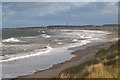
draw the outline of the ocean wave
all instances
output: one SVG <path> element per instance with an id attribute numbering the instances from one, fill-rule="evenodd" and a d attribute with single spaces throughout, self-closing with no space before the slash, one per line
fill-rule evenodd
<path id="1" fill-rule="evenodd" d="M 42 37 L 46 38 L 50 38 L 51 36 L 46 34 L 42 34 Z"/>
<path id="2" fill-rule="evenodd" d="M 76 42 L 78 41 L 78 39 L 74 39 L 71 41 Z"/>
<path id="3" fill-rule="evenodd" d="M 55 39 L 53 40 L 56 41 L 61 41 L 63 40 Z"/>
<path id="4" fill-rule="evenodd" d="M 5 39 L 1 41 L 3 42 L 20 42 L 20 40 L 16 38 L 11 37 L 12 38 Z"/>
<path id="5" fill-rule="evenodd" d="M 20 37 L 23 38 L 38 38 L 40 36 L 28 36 L 26 37 Z"/>
<path id="6" fill-rule="evenodd" d="M 0 60 L 5 60 L 10 58 L 10 56 L 8 55 L 4 55 L 6 56 L 0 56 Z"/>
<path id="7" fill-rule="evenodd" d="M 60 45 L 64 44 L 61 42 L 56 43 L 59 45 Z"/>
<path id="8" fill-rule="evenodd" d="M 26 58 L 39 55 L 43 55 L 42 54 L 50 52 L 52 49 L 52 47 L 48 46 L 47 46 L 42 49 L 38 49 L 27 53 L 20 55 L 22 54 L 10 55 L 0 56 L 0 64 L 2 62 L 13 61 L 14 60 Z"/>
<path id="9" fill-rule="evenodd" d="M 40 32 L 39 30 L 38 32 Z"/>
<path id="10" fill-rule="evenodd" d="M 45 33 L 45 31 L 42 31 L 42 33 Z"/>
<path id="11" fill-rule="evenodd" d="M 89 40 L 82 40 L 80 41 L 79 41 L 75 43 L 70 44 L 69 47 L 69 48 L 73 48 L 81 46 L 86 45 L 89 43 L 91 43 L 91 41 Z"/>

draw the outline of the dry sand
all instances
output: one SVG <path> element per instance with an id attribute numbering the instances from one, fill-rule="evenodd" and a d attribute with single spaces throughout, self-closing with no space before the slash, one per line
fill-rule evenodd
<path id="1" fill-rule="evenodd" d="M 45 70 L 39 71 L 37 71 L 33 74 L 31 75 L 21 76 L 17 78 L 51 78 L 55 77 L 63 70 L 67 68 L 75 66 L 80 64 L 84 62 L 93 58 L 94 58 L 95 54 L 97 53 L 99 49 L 103 48 L 107 48 L 108 47 L 112 44 L 114 43 L 114 41 L 117 40 L 117 35 L 110 34 L 112 35 L 108 35 L 107 38 L 113 40 L 114 40 L 113 42 L 110 42 L 97 45 L 89 47 L 85 49 L 76 51 L 71 54 L 77 55 L 76 56 L 75 58 L 74 56 L 71 60 L 65 61 L 65 62 L 53 65 L 51 68 Z"/>

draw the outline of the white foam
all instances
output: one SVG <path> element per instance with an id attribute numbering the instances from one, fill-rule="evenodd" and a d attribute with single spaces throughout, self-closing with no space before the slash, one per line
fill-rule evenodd
<path id="1" fill-rule="evenodd" d="M 49 38 L 52 37 L 46 34 L 43 34 L 41 35 L 45 38 Z"/>
<path id="2" fill-rule="evenodd" d="M 9 38 L 1 41 L 4 42 L 19 42 L 21 41 L 16 38 L 10 37 L 12 38 Z"/>
<path id="3" fill-rule="evenodd" d="M 15 60 L 20 59 L 26 58 L 39 55 L 44 55 L 44 54 L 49 52 L 53 49 L 49 46 L 45 46 L 47 47 L 44 49 L 38 49 L 28 53 L 21 55 L 22 54 L 12 55 L 8 55 L 10 56 L 6 55 L 3 57 L 1 57 L 2 61 L 1 59 L 0 62 L 4 62 L 11 61 Z"/>
<path id="4" fill-rule="evenodd" d="M 3 60 L 4 58 L 4 56 L 0 56 L 0 60 Z"/>
<path id="5" fill-rule="evenodd" d="M 89 40 L 83 40 L 79 41 L 77 43 L 69 44 L 69 48 L 72 48 L 81 46 L 85 45 L 89 43 L 91 43 L 91 41 Z"/>
<path id="6" fill-rule="evenodd" d="M 56 44 L 61 45 L 62 45 L 62 42 L 59 42 Z"/>
<path id="7" fill-rule="evenodd" d="M 45 33 L 45 31 L 42 31 L 42 33 Z"/>
<path id="8" fill-rule="evenodd" d="M 76 42 L 78 41 L 78 39 L 74 39 L 71 41 Z"/>

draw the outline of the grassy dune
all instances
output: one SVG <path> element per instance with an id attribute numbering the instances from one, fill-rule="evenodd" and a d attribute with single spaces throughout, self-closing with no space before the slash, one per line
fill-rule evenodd
<path id="1" fill-rule="evenodd" d="M 91 60 L 77 66 L 71 67 L 62 71 L 58 76 L 58 78 L 120 78 L 120 70 L 119 72 L 120 66 L 120 52 L 119 54 L 120 50 L 118 49 L 118 45 L 120 45 L 120 39 L 119 41 L 112 45 L 111 46 L 111 47 L 104 49 L 99 50 L 96 54 L 94 59 Z"/>

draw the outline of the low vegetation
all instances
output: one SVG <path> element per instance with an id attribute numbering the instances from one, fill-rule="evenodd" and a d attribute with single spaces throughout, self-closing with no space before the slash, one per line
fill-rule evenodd
<path id="1" fill-rule="evenodd" d="M 58 76 L 58 78 L 120 78 L 120 70 L 119 72 L 120 66 L 120 55 L 119 50 L 120 52 L 118 45 L 120 45 L 120 39 L 119 41 L 112 45 L 108 48 L 99 50 L 96 54 L 94 59 L 91 60 L 77 66 L 71 67 L 67 69 L 62 71 Z"/>

